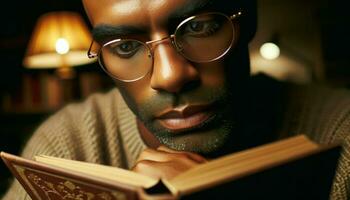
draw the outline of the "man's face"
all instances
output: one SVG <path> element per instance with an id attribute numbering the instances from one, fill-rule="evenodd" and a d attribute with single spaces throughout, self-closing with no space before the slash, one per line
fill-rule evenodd
<path id="1" fill-rule="evenodd" d="M 236 45 L 224 58 L 208 63 L 197 63 L 191 62 L 178 53 L 169 40 L 153 46 L 154 56 L 153 70 L 140 80 L 133 82 L 116 81 L 117 86 L 130 108 L 138 118 L 161 143 L 173 149 L 189 151 L 205 154 L 220 150 L 231 137 L 237 134 L 236 119 L 238 115 L 237 111 L 242 98 L 239 85 L 249 76 L 249 66 L 247 48 L 243 45 Z M 190 16 L 209 11 L 220 11 L 219 9 L 205 6 L 207 1 L 198 0 L 84 0 L 84 5 L 90 20 L 100 40 L 134 37 L 155 40 L 165 38 L 174 32 L 177 25 L 183 20 Z M 134 33 L 129 30 L 143 30 Z M 115 37 L 112 30 L 116 30 Z M 233 10 L 229 15 L 237 11 Z M 105 27 L 111 27 L 108 31 Z M 174 19 L 175 14 L 178 18 Z"/>

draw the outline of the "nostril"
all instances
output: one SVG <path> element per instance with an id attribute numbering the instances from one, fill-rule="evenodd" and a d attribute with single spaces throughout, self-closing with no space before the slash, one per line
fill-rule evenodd
<path id="1" fill-rule="evenodd" d="M 199 79 L 194 79 L 196 80 L 192 80 L 183 85 L 180 91 L 178 92 L 180 93 L 184 93 L 192 91 L 199 87 L 201 83 L 201 80 Z"/>
<path id="2" fill-rule="evenodd" d="M 198 73 L 194 68 L 193 66 L 186 65 L 178 66 L 172 67 L 169 70 L 170 73 L 166 76 L 163 75 L 165 74 L 160 73 L 160 69 L 153 69 L 158 71 L 153 71 L 151 79 L 151 86 L 153 89 L 165 91 L 173 93 L 182 93 L 187 92 L 193 90 L 200 85 L 201 81 L 199 77 Z M 163 68 L 165 68 L 164 65 Z M 177 68 L 179 69 L 174 69 Z"/>

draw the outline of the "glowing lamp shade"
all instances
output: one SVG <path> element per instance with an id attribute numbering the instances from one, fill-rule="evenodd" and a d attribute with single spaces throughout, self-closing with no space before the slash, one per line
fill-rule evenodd
<path id="1" fill-rule="evenodd" d="M 92 60 L 87 57 L 87 53 L 91 40 L 91 35 L 83 19 L 78 13 L 63 11 L 59 12 L 52 12 L 42 15 L 38 20 L 28 45 L 27 51 L 23 63 L 26 68 L 55 68 L 76 66 L 92 62 Z"/>
<path id="2" fill-rule="evenodd" d="M 279 57 L 280 53 L 280 49 L 276 44 L 272 43 L 265 43 L 261 46 L 260 51 L 260 53 L 262 57 L 268 60 L 273 60 Z"/>

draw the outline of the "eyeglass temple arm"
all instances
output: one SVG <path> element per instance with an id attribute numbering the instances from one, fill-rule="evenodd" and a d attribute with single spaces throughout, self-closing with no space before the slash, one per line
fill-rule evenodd
<path id="1" fill-rule="evenodd" d="M 92 59 L 93 58 L 97 57 L 99 55 L 97 53 L 91 52 L 94 41 L 92 41 L 88 50 L 87 54 L 88 58 Z"/>

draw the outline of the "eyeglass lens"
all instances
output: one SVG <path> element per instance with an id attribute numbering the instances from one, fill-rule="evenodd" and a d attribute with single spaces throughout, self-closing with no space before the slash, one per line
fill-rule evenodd
<path id="1" fill-rule="evenodd" d="M 216 14 L 210 15 L 203 15 L 197 16 L 190 20 L 180 25 L 175 34 L 175 41 L 179 49 L 181 49 L 180 53 L 181 53 L 188 59 L 195 62 L 208 62 L 216 59 L 223 55 L 230 47 L 233 41 L 233 34 L 232 25 L 230 21 L 224 15 Z"/>
<path id="2" fill-rule="evenodd" d="M 218 14 L 207 14 L 195 16 L 187 19 L 179 25 L 175 32 L 175 44 L 177 51 L 190 61 L 197 62 L 209 62 L 219 58 L 225 54 L 229 50 L 232 45 L 234 37 L 234 33 L 233 26 L 229 18 L 224 15 Z M 111 75 L 119 80 L 128 81 L 136 80 L 143 77 L 151 70 L 153 63 L 150 46 L 142 42 L 130 39 L 124 40 L 125 39 L 115 41 L 103 46 L 99 56 L 102 67 Z"/>
<path id="3" fill-rule="evenodd" d="M 121 40 L 107 45 L 102 48 L 101 51 L 100 61 L 106 71 L 110 74 L 116 78 L 120 80 L 135 80 L 146 75 L 152 66 L 152 62 L 153 62 L 150 49 L 147 45 L 139 41 L 135 40 Z"/>

